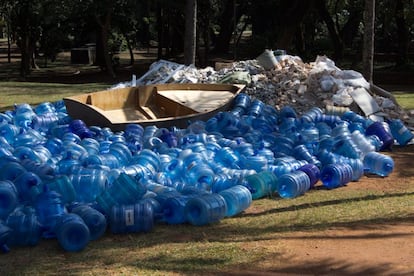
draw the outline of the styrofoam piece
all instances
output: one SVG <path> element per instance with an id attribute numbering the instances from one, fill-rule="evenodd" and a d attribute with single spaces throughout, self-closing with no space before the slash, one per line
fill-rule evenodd
<path id="1" fill-rule="evenodd" d="M 371 115 L 380 111 L 380 107 L 379 106 L 375 100 L 368 92 L 365 88 L 357 88 L 353 90 L 349 92 L 349 93 L 354 100 L 358 105 L 363 112 L 367 116 Z"/>

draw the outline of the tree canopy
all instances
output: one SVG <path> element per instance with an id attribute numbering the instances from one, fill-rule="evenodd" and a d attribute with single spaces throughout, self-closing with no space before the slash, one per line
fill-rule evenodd
<path id="1" fill-rule="evenodd" d="M 364 31 L 364 13 L 365 1 L 327 0 L 266 0 L 260 1 L 242 0 L 179 0 L 175 1 L 161 0 L 152 1 L 148 0 L 3 0 L 0 5 L 0 11 L 9 36 L 19 47 L 21 54 L 21 75 L 26 77 L 36 65 L 34 57 L 40 53 L 47 59 L 53 60 L 59 51 L 73 47 L 78 47 L 87 43 L 95 43 L 97 52 L 97 64 L 111 75 L 115 76 L 112 54 L 120 50 L 128 49 L 131 55 L 131 64 L 134 63 L 133 49 L 137 47 L 148 47 L 152 45 L 158 47 L 158 58 L 170 58 L 182 55 L 185 49 L 185 30 L 196 25 L 195 40 L 196 63 L 204 66 L 212 55 L 226 55 L 234 58 L 255 57 L 265 49 L 284 49 L 305 59 L 320 54 L 330 55 L 337 62 L 347 59 L 357 62 L 361 60 Z M 413 50 L 414 30 L 414 0 L 385 0 L 376 2 L 375 24 L 374 28 L 376 52 L 392 54 L 395 66 L 403 67 L 410 64 L 410 54 Z M 196 24 L 185 23 L 189 12 L 185 10 L 189 1 L 197 4 Z"/>

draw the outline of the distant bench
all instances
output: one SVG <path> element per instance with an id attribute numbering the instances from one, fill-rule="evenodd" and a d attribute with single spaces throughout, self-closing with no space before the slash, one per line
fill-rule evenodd
<path id="1" fill-rule="evenodd" d="M 78 48 L 72 48 L 71 51 L 71 63 L 74 64 L 93 64 L 95 63 L 96 49 L 95 47 L 80 47 Z"/>

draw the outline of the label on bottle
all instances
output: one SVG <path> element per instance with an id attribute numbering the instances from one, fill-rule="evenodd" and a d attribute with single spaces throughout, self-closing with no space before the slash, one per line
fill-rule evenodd
<path id="1" fill-rule="evenodd" d="M 130 226 L 134 225 L 134 209 L 130 208 L 131 209 L 126 209 L 124 213 L 125 217 L 125 224 L 126 226 Z"/>

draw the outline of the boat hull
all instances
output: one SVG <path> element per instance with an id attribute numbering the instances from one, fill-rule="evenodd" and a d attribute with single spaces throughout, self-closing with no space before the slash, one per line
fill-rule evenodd
<path id="1" fill-rule="evenodd" d="M 219 112 L 228 110 L 231 106 L 236 96 L 243 91 L 244 86 L 240 85 L 222 84 L 161 84 L 157 85 L 151 85 L 132 87 L 114 89 L 83 94 L 67 97 L 63 99 L 68 113 L 71 118 L 83 120 L 87 125 L 92 126 L 108 127 L 115 131 L 124 130 L 127 124 L 139 124 L 144 127 L 150 125 L 154 125 L 158 127 L 170 127 L 175 126 L 181 128 L 187 127 L 192 121 L 201 120 L 207 120 Z"/>

